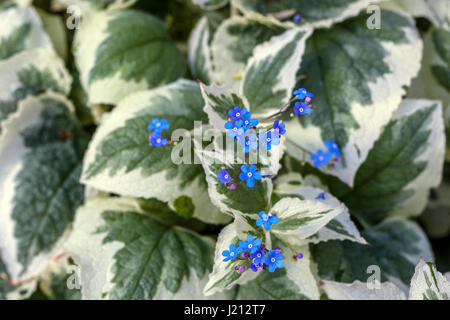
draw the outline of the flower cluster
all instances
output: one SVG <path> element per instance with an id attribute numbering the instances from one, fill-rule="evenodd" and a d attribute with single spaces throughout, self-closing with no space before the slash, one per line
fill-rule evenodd
<path id="1" fill-rule="evenodd" d="M 228 131 L 228 134 L 231 138 L 236 140 L 243 144 L 242 140 L 249 136 L 249 132 L 251 128 L 255 128 L 258 125 L 259 121 L 251 118 L 251 113 L 247 111 L 246 107 L 242 108 L 238 106 L 236 106 L 228 111 L 229 121 L 225 123 L 225 127 Z"/>
<path id="2" fill-rule="evenodd" d="M 158 118 L 154 118 L 151 122 L 147 127 L 148 131 L 152 131 L 149 137 L 149 139 L 150 145 L 156 147 L 165 146 L 168 144 L 168 140 L 161 135 L 161 134 L 163 130 L 167 130 L 171 127 L 170 126 L 167 120 L 168 119 L 163 119 L 159 120 Z"/>
<path id="3" fill-rule="evenodd" d="M 293 94 L 295 95 L 297 100 L 299 100 L 300 101 L 296 101 L 294 106 L 294 110 L 293 110 L 295 115 L 307 115 L 311 114 L 313 106 L 310 103 L 314 95 L 303 88 L 302 88 L 295 90 Z"/>
<path id="4" fill-rule="evenodd" d="M 272 250 L 268 250 L 265 244 L 259 239 L 248 234 L 246 241 L 239 241 L 239 247 L 232 243 L 229 247 L 229 250 L 224 250 L 222 253 L 224 263 L 225 262 L 238 259 L 242 264 L 235 266 L 235 270 L 239 273 L 249 270 L 256 272 L 260 269 L 265 270 L 269 270 L 269 272 L 274 272 L 278 268 L 282 268 L 284 265 L 283 259 L 284 257 L 280 250 L 277 246 Z"/>
<path id="5" fill-rule="evenodd" d="M 338 162 L 341 155 L 340 150 L 336 142 L 332 141 L 326 141 L 324 143 L 327 148 L 327 151 L 321 150 L 323 149 L 318 149 L 316 153 L 310 155 L 310 158 L 313 163 L 314 166 L 318 168 L 322 166 L 327 166 L 333 168 L 335 167 L 335 163 Z"/>
<path id="6" fill-rule="evenodd" d="M 258 169 L 256 165 L 253 164 L 249 166 L 243 164 L 240 168 L 240 172 L 238 176 L 240 180 L 246 182 L 247 187 L 252 188 L 255 186 L 255 180 L 261 180 L 263 177 L 261 173 Z M 217 175 L 217 179 L 219 180 L 219 183 L 226 185 L 227 189 L 232 190 L 236 189 L 236 185 L 233 181 L 233 178 L 229 172 L 225 169 L 221 169 Z"/>

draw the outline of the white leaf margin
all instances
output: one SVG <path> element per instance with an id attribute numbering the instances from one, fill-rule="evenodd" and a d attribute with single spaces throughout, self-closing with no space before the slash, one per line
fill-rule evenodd
<path id="1" fill-rule="evenodd" d="M 25 46 L 24 50 L 30 49 L 41 48 L 51 51 L 53 51 L 53 47 L 50 39 L 44 30 L 41 20 L 34 7 L 22 6 L 13 7 L 0 11 L 0 19 L 1 23 L 0 34 L 0 42 L 11 35 L 15 30 L 26 23 L 30 23 L 31 27 L 30 31 L 26 38 L 24 46 Z M 11 59 L 14 55 L 10 57 Z"/>
<path id="2" fill-rule="evenodd" d="M 49 92 L 37 97 L 30 97 L 20 102 L 18 107 L 18 111 L 11 116 L 5 121 L 4 126 L 5 130 L 0 137 L 0 203 L 1 207 L 0 216 L 0 251 L 3 260 L 12 281 L 17 282 L 23 281 L 38 276 L 45 268 L 48 262 L 51 258 L 59 253 L 67 236 L 67 230 L 53 246 L 51 250 L 36 255 L 31 262 L 21 277 L 22 265 L 17 259 L 18 249 L 14 234 L 15 226 L 15 222 L 11 216 L 14 206 L 13 201 L 16 188 L 15 176 L 23 169 L 22 157 L 30 151 L 24 144 L 19 131 L 41 121 L 41 111 L 46 107 L 39 101 L 44 98 L 51 98 L 60 101 L 66 105 L 70 110 L 74 110 L 73 104 L 63 96 L 59 94 Z"/>

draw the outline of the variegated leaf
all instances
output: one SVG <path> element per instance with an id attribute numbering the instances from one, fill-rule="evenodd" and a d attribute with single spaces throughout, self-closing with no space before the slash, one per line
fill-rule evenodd
<path id="1" fill-rule="evenodd" d="M 433 253 L 427 237 L 417 223 L 404 219 L 391 219 L 375 227 L 364 230 L 360 234 L 367 240 L 368 245 L 347 241 L 332 241 L 322 242 L 313 246 L 312 254 L 318 269 L 318 275 L 321 279 L 349 283 L 359 280 L 365 282 L 374 276 L 379 277 L 380 282 L 390 281 L 406 293 L 417 261 L 421 256 L 428 261 L 434 261 Z"/>
<path id="2" fill-rule="evenodd" d="M 37 95 L 49 90 L 65 94 L 69 94 L 71 83 L 71 78 L 64 66 L 62 60 L 49 50 L 43 49 L 33 49 L 24 51 L 5 61 L 0 61 L 0 87 L 8 89 L 0 91 L 0 134 L 2 130 L 3 122 L 17 110 L 17 106 L 20 101 L 31 95 Z"/>
<path id="3" fill-rule="evenodd" d="M 419 70 L 422 51 L 422 42 L 415 27 L 413 20 L 399 13 L 383 10 L 380 15 L 384 26 L 380 30 L 364 28 L 367 18 L 365 14 L 350 19 L 327 30 L 317 30 L 308 41 L 298 75 L 304 78 L 298 82 L 297 87 L 303 87 L 314 93 L 314 109 L 311 115 L 296 117 L 287 126 L 287 152 L 301 161 L 309 159 L 309 155 L 305 155 L 304 149 L 313 153 L 324 148 L 324 141 L 334 140 L 341 149 L 342 157 L 334 170 L 323 170 L 338 177 L 353 187 L 356 170 L 364 161 L 373 144 L 398 107 L 404 93 L 403 86 L 407 86 Z"/>
<path id="4" fill-rule="evenodd" d="M 223 250 L 228 250 L 229 246 L 233 243 L 238 245 L 239 240 L 245 239 L 245 233 L 254 230 L 241 222 L 241 219 L 238 219 L 224 228 L 220 233 L 217 240 L 214 258 L 214 264 L 212 272 L 209 276 L 209 279 L 205 287 L 204 292 L 205 295 L 210 295 L 230 289 L 239 284 L 244 284 L 249 281 L 256 278 L 261 271 L 253 272 L 248 271 L 243 273 L 238 273 L 235 268 L 240 260 L 237 260 L 224 262 L 222 254 Z"/>
<path id="5" fill-rule="evenodd" d="M 185 70 L 184 60 L 180 52 L 171 41 L 164 23 L 154 16 L 139 11 L 129 10 L 112 10 L 90 14 L 84 19 L 76 35 L 74 46 L 74 52 L 77 64 L 80 71 L 82 84 L 88 94 L 90 104 L 116 104 L 126 95 L 141 90 L 156 87 L 175 80 L 183 75 Z"/>
<path id="6" fill-rule="evenodd" d="M 10 58 L 16 54 L 28 49 L 41 48 L 51 51 L 53 50 L 51 42 L 44 30 L 40 19 L 34 8 L 28 7 L 12 6 L 0 11 L 0 60 L 4 60 Z"/>
<path id="7" fill-rule="evenodd" d="M 304 181 L 302 177 L 295 174 L 287 174 L 289 175 L 278 177 L 274 193 L 275 194 L 281 197 L 297 197 L 302 200 L 320 201 L 330 206 L 338 208 L 338 207 L 345 208 L 345 210 L 330 221 L 316 233 L 304 239 L 305 243 L 316 243 L 331 240 L 348 240 L 358 242 L 364 244 L 368 244 L 361 236 L 358 230 L 350 218 L 350 214 L 343 204 L 342 204 L 331 194 L 321 189 L 309 185 Z"/>
<path id="8" fill-rule="evenodd" d="M 78 206 L 83 200 L 83 188 L 78 182 L 81 171 L 81 162 L 87 143 L 87 135 L 78 123 L 71 111 L 71 104 L 63 97 L 52 93 L 36 97 L 30 97 L 20 103 L 18 111 L 4 123 L 4 131 L 0 139 L 0 211 L 0 250 L 9 275 L 13 282 L 30 279 L 40 274 L 51 257 L 58 253 L 65 238 L 66 229 L 71 222 Z"/>
<path id="9" fill-rule="evenodd" d="M 203 237 L 180 227 L 167 224 L 164 219 L 164 211 L 169 210 L 165 205 L 155 206 L 149 211 L 143 211 L 138 202 L 132 199 L 116 198 L 110 199 L 93 199 L 79 209 L 71 236 L 64 247 L 81 268 L 81 283 L 83 299 L 155 299 L 188 299 L 193 300 L 206 299 L 202 292 L 207 280 L 207 276 L 213 263 L 214 241 L 207 237 Z M 227 299 L 227 292 L 210 297 L 214 299 Z"/>
<path id="10" fill-rule="evenodd" d="M 272 37 L 269 41 L 263 43 L 255 48 L 252 56 L 249 60 L 245 69 L 240 91 L 247 100 L 249 109 L 254 115 L 261 116 L 268 116 L 280 110 L 291 99 L 297 80 L 297 66 L 299 66 L 305 49 L 305 41 L 311 34 L 313 30 L 297 28 L 293 28 L 277 36 Z"/>
<path id="11" fill-rule="evenodd" d="M 204 121 L 206 117 L 202 110 L 204 104 L 200 91 L 199 85 L 192 81 L 180 80 L 169 85 L 156 89 L 135 93 L 124 99 L 102 122 L 92 140 L 84 160 L 84 166 L 82 178 L 83 183 L 94 188 L 126 196 L 149 198 L 153 197 L 169 202 L 171 207 L 177 210 L 177 204 L 185 202 L 189 204 L 189 215 L 210 223 L 220 223 L 228 221 L 228 217 L 220 213 L 210 202 L 206 188 L 205 176 L 201 164 L 195 164 L 192 152 L 193 143 L 190 130 L 194 129 L 195 121 Z M 175 130 L 174 139 L 178 139 L 188 133 L 189 136 L 177 145 L 172 144 L 162 147 L 152 147 L 148 141 L 150 133 L 146 126 L 155 118 L 167 118 L 171 129 L 161 134 L 169 140 Z M 177 129 L 185 129 L 181 133 Z"/>
<path id="12" fill-rule="evenodd" d="M 409 300 L 450 300 L 450 281 L 438 271 L 436 269 L 435 265 L 429 262 L 426 263 L 421 257 L 415 269 L 414 275 L 412 279 L 409 294 Z"/>
<path id="13" fill-rule="evenodd" d="M 276 35 L 280 35 L 285 29 L 271 25 L 267 25 L 246 19 L 242 17 L 233 16 L 221 23 L 214 36 L 211 45 L 211 50 L 213 58 L 213 82 L 217 84 L 222 85 L 235 92 L 239 91 L 247 62 L 252 56 L 254 48 L 258 45 L 263 43 Z"/>

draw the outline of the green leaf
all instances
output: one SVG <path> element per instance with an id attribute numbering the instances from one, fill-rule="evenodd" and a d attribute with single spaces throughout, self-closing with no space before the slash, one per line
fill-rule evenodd
<path id="1" fill-rule="evenodd" d="M 258 45 L 267 41 L 272 37 L 280 34 L 285 30 L 276 26 L 263 24 L 256 21 L 252 21 L 241 17 L 234 16 L 224 21 L 219 27 L 214 35 L 211 45 L 211 50 L 213 58 L 213 81 L 218 84 L 228 87 L 234 92 L 238 92 L 241 84 L 247 62 L 252 56 L 254 48 Z"/>
<path id="2" fill-rule="evenodd" d="M 17 113 L 5 122 L 4 131 L 0 139 L 0 201 L 2 209 L 0 213 L 2 219 L 0 244 L 2 256 L 13 281 L 30 278 L 39 274 L 45 267 L 48 260 L 60 250 L 66 229 L 71 222 L 78 206 L 83 200 L 83 187 L 78 182 L 81 171 L 81 163 L 87 142 L 87 136 L 81 128 L 71 111 L 73 107 L 64 97 L 53 94 L 48 94 L 29 98 L 20 103 Z"/>
<path id="3" fill-rule="evenodd" d="M 348 241 L 333 241 L 323 242 L 313 246 L 312 255 L 318 267 L 318 275 L 322 279 L 348 283 L 358 280 L 365 282 L 374 274 L 366 269 L 370 266 L 378 266 L 380 270 L 381 282 L 390 281 L 404 291 L 406 291 L 414 271 L 414 267 L 421 256 L 428 261 L 433 261 L 432 251 L 426 235 L 416 223 L 403 219 L 395 219 L 383 223 L 376 227 L 362 231 L 361 234 L 370 245 L 364 245 Z"/>
<path id="4" fill-rule="evenodd" d="M 288 103 L 291 98 L 296 85 L 297 77 L 296 73 L 305 49 L 305 41 L 311 35 L 312 31 L 298 28 L 294 28 L 289 30 L 278 36 L 273 37 L 268 41 L 256 47 L 251 58 L 248 62 L 245 70 L 241 88 L 242 93 L 248 101 L 248 106 L 252 113 L 261 116 L 268 116 L 280 110 L 284 104 Z"/>
<path id="5" fill-rule="evenodd" d="M 431 263 L 427 263 L 421 258 L 415 269 L 415 273 L 411 281 L 411 285 L 409 293 L 409 300 L 450 300 L 450 281 L 437 270 L 435 265 Z"/>
<path id="6" fill-rule="evenodd" d="M 81 75 L 82 83 L 88 94 L 90 104 L 116 104 L 126 95 L 141 90 L 156 87 L 175 80 L 182 76 L 185 70 L 185 64 L 181 53 L 171 41 L 167 30 L 162 21 L 152 15 L 132 10 L 112 10 L 89 15 L 84 19 L 75 39 L 75 57 Z"/>
<path id="7" fill-rule="evenodd" d="M 44 49 L 37 49 L 35 50 L 28 50 L 18 54 L 4 62 L 0 62 L 0 87 L 6 88 L 7 86 L 8 90 L 3 90 L 0 94 L 0 134 L 2 130 L 3 122 L 17 110 L 17 104 L 28 96 L 37 95 L 49 90 L 64 94 L 68 94 L 70 90 L 71 78 L 64 66 L 62 60 L 53 53 Z"/>
<path id="8" fill-rule="evenodd" d="M 366 160 L 357 171 L 353 190 L 336 187 L 336 194 L 349 208 L 352 213 L 356 215 L 362 223 L 374 225 L 391 216 L 415 216 L 420 214 L 425 207 L 430 189 L 439 186 L 442 175 L 445 147 L 445 139 L 441 106 L 438 101 L 420 100 L 404 100 L 392 119 L 387 125 L 369 153 Z"/>
<path id="9" fill-rule="evenodd" d="M 342 0 L 338 1 L 316 0 L 313 5 L 309 0 L 281 0 L 277 1 L 265 0 L 232 0 L 232 4 L 246 15 L 251 18 L 266 22 L 277 23 L 287 27 L 295 27 L 294 23 L 289 21 L 281 22 L 286 18 L 291 18 L 296 13 L 301 15 L 302 19 L 302 24 L 309 24 L 317 28 L 326 28 L 335 23 L 340 22 L 350 17 L 357 15 L 361 10 L 365 9 L 372 3 L 383 1 L 383 0 L 374 1 L 364 0 Z"/>
<path id="10" fill-rule="evenodd" d="M 30 7 L 27 8 L 16 6 L 11 7 L 0 11 L 0 61 L 11 57 L 18 53 L 28 49 L 39 48 L 44 48 L 50 51 L 52 50 L 52 45 L 50 40 L 44 30 L 40 19 L 34 8 Z"/>
<path id="11" fill-rule="evenodd" d="M 321 228 L 315 233 L 303 240 L 306 243 L 316 243 L 331 240 L 350 240 L 364 244 L 368 244 L 360 235 L 359 231 L 351 220 L 350 215 L 347 208 L 343 205 L 331 194 L 315 187 L 307 185 L 307 182 L 300 176 L 294 173 L 293 173 L 277 178 L 274 193 L 280 197 L 297 197 L 301 200 L 319 201 L 334 208 L 340 208 L 344 211 L 328 222 L 325 226 Z M 318 199 L 319 194 L 323 194 L 324 199 Z M 301 240 L 296 240 L 299 241 L 303 243 Z"/>
<path id="12" fill-rule="evenodd" d="M 298 75 L 304 78 L 297 83 L 296 87 L 305 88 L 315 95 L 313 102 L 315 108 L 311 115 L 296 117 L 287 124 L 287 152 L 300 161 L 309 160 L 309 155 L 302 151 L 305 149 L 312 153 L 324 148 L 324 141 L 334 140 L 341 149 L 342 157 L 334 170 L 320 169 L 336 176 L 353 187 L 356 170 L 365 159 L 373 144 L 398 107 L 404 93 L 403 86 L 407 86 L 419 70 L 422 51 L 422 43 L 412 19 L 395 12 L 383 10 L 381 16 L 383 28 L 372 30 L 365 28 L 367 18 L 366 14 L 350 19 L 327 30 L 318 30 L 308 39 Z"/>
<path id="13" fill-rule="evenodd" d="M 182 195 L 190 197 L 195 208 L 194 217 L 210 223 L 220 223 L 228 221 L 228 217 L 222 214 L 211 204 L 206 189 L 205 176 L 201 165 L 194 162 L 192 151 L 192 137 L 190 132 L 194 127 L 195 121 L 204 121 L 206 117 L 202 110 L 204 104 L 199 87 L 194 81 L 181 80 L 160 88 L 132 94 L 122 101 L 99 126 L 86 154 L 83 171 L 82 182 L 87 185 L 97 189 L 127 196 L 149 198 L 154 197 L 164 201 L 168 201 L 173 209 L 173 201 Z M 186 136 L 178 145 L 171 144 L 163 147 L 150 147 L 148 140 L 150 132 L 146 128 L 153 118 L 167 119 L 170 125 L 170 129 L 162 133 L 167 139 L 178 139 Z"/>
<path id="14" fill-rule="evenodd" d="M 83 299 L 204 299 L 202 291 L 212 264 L 214 242 L 209 238 L 200 236 L 183 228 L 166 224 L 163 216 L 156 218 L 152 213 L 167 210 L 164 206 L 145 213 L 134 199 L 108 198 L 104 199 L 94 199 L 78 210 L 73 232 L 65 246 L 67 250 L 81 268 L 81 280 Z M 219 295 L 212 298 L 223 298 L 227 295 Z"/>

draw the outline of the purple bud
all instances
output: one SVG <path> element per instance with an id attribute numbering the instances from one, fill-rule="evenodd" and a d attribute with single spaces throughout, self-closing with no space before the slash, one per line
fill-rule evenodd
<path id="1" fill-rule="evenodd" d="M 298 253 L 297 257 L 298 259 L 302 259 L 303 258 L 303 254 L 302 253 Z"/>
<path id="2" fill-rule="evenodd" d="M 243 273 L 245 271 L 245 267 L 244 266 L 240 266 L 238 270 L 236 271 L 239 273 Z"/>
<path id="3" fill-rule="evenodd" d="M 250 262 L 249 267 L 253 272 L 257 272 L 258 270 L 258 266 L 253 263 L 251 263 Z"/>
<path id="4" fill-rule="evenodd" d="M 247 258 L 248 256 L 246 252 L 243 252 L 241 255 L 242 258 Z"/>
<path id="5" fill-rule="evenodd" d="M 305 97 L 305 100 L 303 100 L 307 103 L 311 102 L 311 97 Z"/>
<path id="6" fill-rule="evenodd" d="M 235 184 L 231 184 L 230 187 L 231 190 L 235 190 L 236 189 L 236 185 Z"/>

